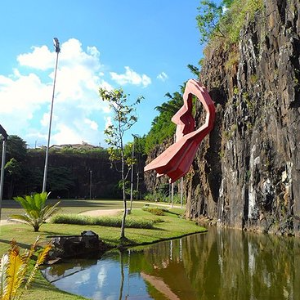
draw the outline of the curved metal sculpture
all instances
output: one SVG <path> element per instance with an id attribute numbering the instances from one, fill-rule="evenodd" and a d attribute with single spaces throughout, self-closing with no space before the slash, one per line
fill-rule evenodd
<path id="1" fill-rule="evenodd" d="M 174 144 L 169 147 L 160 155 L 145 167 L 144 171 L 156 170 L 158 176 L 167 175 L 170 179 L 171 183 L 184 176 L 189 170 L 195 156 L 197 150 L 201 142 L 208 133 L 213 129 L 215 116 L 215 109 L 214 104 L 206 89 L 196 80 L 191 79 L 187 83 L 183 97 L 184 103 L 177 113 L 172 118 L 172 122 L 177 123 L 176 136 L 176 140 Z M 194 95 L 199 99 L 203 105 L 207 113 L 205 123 L 199 128 L 195 130 L 195 121 L 192 112 L 192 96 Z"/>

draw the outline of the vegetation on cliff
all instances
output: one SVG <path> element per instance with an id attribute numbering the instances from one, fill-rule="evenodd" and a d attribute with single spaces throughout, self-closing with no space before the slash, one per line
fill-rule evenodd
<path id="1" fill-rule="evenodd" d="M 182 105 L 183 102 L 182 95 L 184 89 L 185 88 L 181 87 L 181 92 L 174 92 L 172 96 L 169 92 L 165 95 L 169 100 L 165 102 L 161 105 L 155 108 L 159 113 L 157 117 L 153 120 L 151 128 L 149 132 L 145 137 L 145 153 L 149 153 L 157 145 L 163 143 L 166 139 L 171 138 L 174 136 L 176 128 L 175 124 L 170 121 L 173 116 L 179 109 Z"/>
<path id="2" fill-rule="evenodd" d="M 230 44 L 238 42 L 240 33 L 240 31 L 245 24 L 245 20 L 253 20 L 255 12 L 263 9 L 263 0 L 223 0 L 218 6 L 214 1 L 208 0 L 202 0 L 198 9 L 198 15 L 196 18 L 200 34 L 200 42 L 205 43 L 212 44 L 216 42 L 223 42 L 226 44 Z"/>

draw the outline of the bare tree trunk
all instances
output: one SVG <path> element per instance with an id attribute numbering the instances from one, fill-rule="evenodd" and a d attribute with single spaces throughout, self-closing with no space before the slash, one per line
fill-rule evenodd
<path id="1" fill-rule="evenodd" d="M 121 156 L 122 158 L 122 185 L 123 203 L 124 211 L 122 220 L 121 229 L 121 234 L 120 239 L 123 240 L 125 239 L 125 223 L 127 212 L 127 203 L 126 199 L 125 184 L 124 164 L 125 165 L 124 155 L 123 150 Z"/>
<path id="2" fill-rule="evenodd" d="M 124 239 L 125 237 L 125 223 L 127 212 L 127 204 L 125 190 L 125 186 L 123 186 L 123 203 L 124 211 L 122 219 L 121 232 L 121 237 L 119 238 Z M 122 184 L 125 185 L 125 183 Z"/>

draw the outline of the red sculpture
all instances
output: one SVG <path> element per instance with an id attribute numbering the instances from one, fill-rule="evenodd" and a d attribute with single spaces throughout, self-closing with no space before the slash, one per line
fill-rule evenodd
<path id="1" fill-rule="evenodd" d="M 213 128 L 215 116 L 215 109 L 214 104 L 206 89 L 196 80 L 191 79 L 187 83 L 183 97 L 184 103 L 177 113 L 172 118 L 172 122 L 177 123 L 176 136 L 176 142 L 168 148 L 160 155 L 145 167 L 144 171 L 156 170 L 158 176 L 167 175 L 170 179 L 171 183 L 185 175 L 189 170 L 194 158 L 199 145 L 204 138 Z M 207 113 L 205 123 L 195 131 L 195 122 L 192 113 L 192 96 L 195 95 L 202 103 Z"/>

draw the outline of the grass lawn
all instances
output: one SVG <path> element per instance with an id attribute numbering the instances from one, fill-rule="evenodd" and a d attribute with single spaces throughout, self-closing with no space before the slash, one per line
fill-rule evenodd
<path id="1" fill-rule="evenodd" d="M 42 242 L 46 243 L 49 239 L 48 236 L 55 235 L 76 235 L 85 230 L 91 230 L 98 234 L 103 241 L 112 245 L 117 246 L 119 242 L 120 232 L 120 228 L 109 227 L 90 225 L 83 225 L 53 224 L 47 223 L 42 225 L 38 233 L 33 232 L 33 228 L 27 225 L 19 224 L 10 224 L 0 226 L 0 254 L 5 253 L 9 247 L 11 239 L 15 239 L 21 248 L 29 248 L 31 244 L 35 241 L 36 237 L 40 236 Z M 183 209 L 177 208 L 171 209 L 167 207 L 170 212 L 177 212 L 175 213 L 167 213 L 163 216 L 154 215 L 141 209 L 145 203 L 136 201 L 133 204 L 133 208 L 130 218 L 157 220 L 162 221 L 155 224 L 154 229 L 143 229 L 129 228 L 125 229 L 125 234 L 131 244 L 138 245 L 156 242 L 161 240 L 173 238 L 197 232 L 203 231 L 203 229 L 191 221 L 178 217 L 177 213 L 184 213 Z M 81 297 L 68 294 L 60 291 L 51 285 L 38 273 L 36 279 L 33 283 L 31 289 L 22 296 L 22 300 L 37 299 L 41 300 L 46 299 L 66 300 L 85 299 Z M 76 214 L 90 210 L 122 208 L 122 201 L 84 200 L 63 200 L 61 204 L 63 213 L 72 213 Z M 24 213 L 20 208 L 12 208 L 6 207 L 2 209 L 2 215 L 8 215 L 12 213 Z M 156 204 L 149 204 L 155 208 Z"/>

